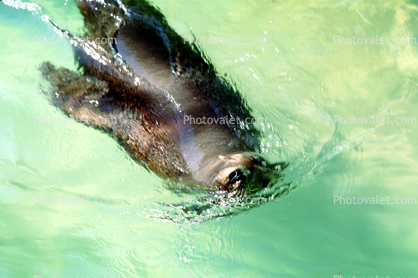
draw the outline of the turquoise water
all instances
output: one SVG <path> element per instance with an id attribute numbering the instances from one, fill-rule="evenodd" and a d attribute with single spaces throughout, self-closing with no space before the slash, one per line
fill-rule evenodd
<path id="1" fill-rule="evenodd" d="M 192 35 L 199 39 L 257 38 L 257 43 L 234 44 L 202 43 L 201 48 L 220 73 L 236 85 L 254 111 L 254 116 L 266 119 L 257 126 L 263 131 L 261 150 L 272 161 L 289 161 L 284 180 L 294 189 L 284 196 L 234 216 L 175 223 L 175 210 L 166 205 L 189 201 L 190 195 L 181 195 L 167 189 L 167 182 L 133 162 L 114 140 L 96 130 L 69 121 L 40 93 L 40 85 L 49 86 L 41 78 L 38 68 L 43 61 L 76 70 L 70 44 L 44 44 L 35 40 L 40 37 L 59 38 L 45 15 L 62 27 L 78 34 L 83 34 L 83 19 L 73 1 L 45 1 L 23 2 L 4 0 L 0 4 L 0 148 L 0 277 L 216 277 L 418 277 L 418 223 L 417 219 L 418 127 L 418 45 L 412 42 L 418 35 L 418 4 L 405 1 L 291 1 L 154 1 L 174 29 L 187 40 Z M 52 198 L 71 200 L 65 204 L 52 202 Z M 55 119 L 52 124 L 43 124 L 39 118 Z M 371 43 L 377 37 L 392 43 Z M 356 45 L 348 39 L 355 37 Z"/>

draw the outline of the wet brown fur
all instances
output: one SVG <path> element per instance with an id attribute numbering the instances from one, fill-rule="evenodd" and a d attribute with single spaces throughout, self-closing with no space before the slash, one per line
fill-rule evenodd
<path id="1" fill-rule="evenodd" d="M 73 41 L 74 48 L 83 76 L 63 68 L 58 69 L 46 61 L 41 67 L 42 76 L 52 84 L 50 95 L 55 105 L 67 114 L 88 125 L 111 134 L 130 155 L 135 160 L 162 176 L 185 183 L 196 183 L 193 174 L 181 152 L 179 133 L 183 128 L 176 119 L 178 113 L 173 105 L 158 88 L 154 88 L 143 78 L 137 75 L 123 60 L 115 58 L 116 53 L 110 44 L 97 46 L 91 42 L 98 38 L 114 38 L 120 27 L 126 25 L 130 20 L 116 2 L 102 4 L 98 2 L 81 0 L 77 4 L 84 17 L 89 40 L 83 40 L 66 33 Z M 206 115 L 212 116 L 225 115 L 250 115 L 239 95 L 218 79 L 211 65 L 204 62 L 202 58 L 192 51 L 189 45 L 181 46 L 187 48 L 186 55 L 182 53 L 176 36 L 171 38 L 168 57 L 176 73 L 202 102 L 195 101 L 195 105 L 190 108 L 195 116 Z M 206 131 L 215 132 L 219 130 L 216 140 L 220 142 L 220 150 L 225 150 L 227 156 L 239 152 L 254 151 L 257 144 L 257 132 L 251 125 L 248 133 L 236 127 L 219 126 L 194 126 L 195 138 L 203 138 L 204 142 L 196 142 L 200 147 L 215 139 L 204 136 Z M 219 158 L 205 158 L 202 162 L 211 164 L 201 171 L 215 171 L 206 175 L 213 181 L 217 177 L 223 184 L 221 188 L 229 190 L 227 184 L 230 171 L 244 167 L 252 170 L 256 163 L 261 170 L 260 159 L 242 156 L 235 156 L 233 166 L 226 167 L 231 159 Z M 153 24 L 153 16 L 140 15 Z M 102 121 L 102 119 L 116 118 L 116 122 Z M 216 146 L 216 141 L 212 141 L 209 145 Z M 96 54 L 102 61 L 92 57 Z M 228 173 L 219 173 L 228 168 Z"/>

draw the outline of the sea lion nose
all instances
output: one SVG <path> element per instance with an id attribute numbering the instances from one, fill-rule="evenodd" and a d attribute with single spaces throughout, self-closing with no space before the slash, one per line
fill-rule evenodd
<path id="1" fill-rule="evenodd" d="M 239 169 L 238 169 L 234 171 L 229 175 L 229 180 L 228 184 L 230 185 L 235 183 L 239 181 L 243 181 L 247 178 L 246 177 L 243 172 Z"/>

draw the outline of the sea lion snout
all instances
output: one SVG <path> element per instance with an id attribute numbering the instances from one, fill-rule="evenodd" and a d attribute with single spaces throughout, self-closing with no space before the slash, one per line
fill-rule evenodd
<path id="1" fill-rule="evenodd" d="M 268 163 L 266 160 L 259 155 L 254 153 L 245 153 L 243 154 L 234 154 L 226 157 L 220 156 L 219 158 L 221 166 L 218 168 L 219 170 L 218 174 L 215 179 L 215 184 L 221 189 L 230 192 L 234 192 L 238 190 L 243 190 L 247 191 L 260 190 L 268 186 L 269 183 L 275 180 L 279 176 L 282 169 L 288 165 L 283 163 L 273 164 Z"/>
<path id="2" fill-rule="evenodd" d="M 254 168 L 254 164 L 256 163 L 256 159 L 252 155 L 246 154 L 234 154 L 226 157 L 218 156 L 221 161 L 221 165 L 219 173 L 215 179 L 215 184 L 220 187 L 220 188 L 229 192 L 232 192 L 242 188 L 247 184 L 248 180 L 252 175 Z"/>

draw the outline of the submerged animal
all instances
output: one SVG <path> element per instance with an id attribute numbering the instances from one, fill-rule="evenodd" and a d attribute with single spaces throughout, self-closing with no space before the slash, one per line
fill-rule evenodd
<path id="1" fill-rule="evenodd" d="M 56 26 L 61 33 L 70 39 L 82 75 L 64 68 L 56 68 L 48 62 L 43 63 L 40 69 L 44 78 L 53 86 L 46 94 L 61 111 L 87 125 L 101 130 L 113 136 L 133 159 L 161 176 L 189 185 L 228 196 L 234 196 L 238 193 L 257 191 L 267 186 L 279 176 L 284 163 L 270 164 L 257 153 L 259 132 L 247 119 L 252 119 L 250 111 L 238 92 L 227 82 L 218 76 L 214 68 L 193 44 L 186 42 L 170 28 L 163 16 L 157 9 L 143 1 L 129 1 L 124 4 L 117 0 L 106 2 L 100 1 L 80 0 L 77 4 L 84 17 L 88 39 L 80 38 Z M 213 119 L 199 125 L 197 119 Z"/>

